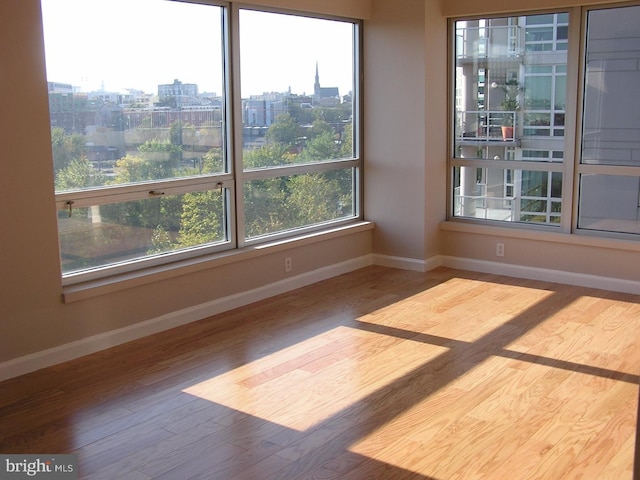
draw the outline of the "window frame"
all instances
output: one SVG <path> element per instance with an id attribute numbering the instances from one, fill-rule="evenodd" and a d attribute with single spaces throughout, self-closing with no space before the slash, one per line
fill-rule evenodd
<path id="1" fill-rule="evenodd" d="M 225 124 L 222 145 L 226 171 L 198 176 L 147 181 L 131 184 L 95 187 L 84 190 L 55 192 L 56 211 L 60 214 L 73 209 L 153 198 L 157 195 L 177 195 L 191 192 L 219 190 L 224 194 L 226 238 L 221 241 L 163 253 L 147 255 L 129 260 L 62 274 L 62 286 L 71 286 L 117 276 L 160 266 L 180 265 L 182 261 L 207 261 L 221 253 L 227 254 L 285 239 L 295 240 L 311 233 L 320 235 L 323 231 L 332 232 L 339 227 L 357 224 L 363 219 L 362 159 L 361 155 L 362 135 L 361 120 L 363 108 L 361 90 L 362 72 L 361 59 L 363 30 L 362 20 L 301 11 L 248 5 L 212 0 L 164 0 L 183 3 L 222 7 L 223 117 Z M 242 99 L 240 85 L 240 55 L 239 12 L 242 9 L 351 23 L 353 30 L 353 86 L 352 99 L 353 157 L 349 158 L 250 170 L 243 169 L 242 153 L 243 149 Z M 320 173 L 340 169 L 351 169 L 353 182 L 353 210 L 350 216 L 246 239 L 244 217 L 244 184 L 248 181 L 310 173 Z"/>
<path id="2" fill-rule="evenodd" d="M 232 43 L 237 47 L 232 50 L 232 59 L 234 79 L 233 90 L 233 100 L 236 132 L 233 138 L 235 145 L 235 161 L 236 193 L 235 200 L 237 224 L 237 248 L 259 245 L 263 243 L 298 236 L 352 223 L 363 218 L 362 160 L 361 156 L 362 134 L 361 124 L 362 108 L 361 83 L 362 73 L 361 59 L 362 45 L 362 21 L 329 15 L 315 14 L 278 8 L 231 3 L 231 15 Z M 353 142 L 353 157 L 349 159 L 327 159 L 315 162 L 251 169 L 245 169 L 243 163 L 243 135 L 241 123 L 242 99 L 240 84 L 241 79 L 240 16 L 240 10 L 299 16 L 307 18 L 346 22 L 353 24 L 353 104 L 352 108 Z M 244 206 L 244 190 L 242 186 L 245 182 L 310 173 L 318 173 L 347 168 L 353 168 L 353 185 L 354 216 L 300 227 L 288 230 L 247 238 L 245 229 Z"/>
<path id="3" fill-rule="evenodd" d="M 640 233 L 631 231 L 609 231 L 580 225 L 580 205 L 583 176 L 588 175 L 603 175 L 629 177 L 640 180 L 640 167 L 631 165 L 598 164 L 582 162 L 583 136 L 583 121 L 585 110 L 586 69 L 588 34 L 588 17 L 590 12 L 629 7 L 640 7 L 640 3 L 635 1 L 607 4 L 584 5 L 548 10 L 529 10 L 521 12 L 507 12 L 491 15 L 449 17 L 448 56 L 449 102 L 447 192 L 447 220 L 463 224 L 474 224 L 528 231 L 534 230 L 550 233 L 556 232 L 588 239 L 612 239 L 629 242 L 635 246 L 640 242 Z M 516 163 L 486 159 L 456 159 L 456 138 L 455 133 L 456 101 L 455 92 L 461 88 L 456 85 L 456 22 L 462 20 L 474 20 L 557 13 L 569 13 L 569 21 L 566 56 L 566 95 L 564 137 L 564 159 L 562 165 L 554 161 L 553 151 L 558 148 L 550 148 L 549 172 L 555 171 L 551 165 L 560 167 L 563 175 L 562 208 L 562 217 L 559 227 L 506 221 L 499 221 L 455 215 L 455 169 L 463 167 L 515 169 L 525 169 L 521 162 Z M 526 169 L 540 170 L 529 164 Z M 555 105 L 551 105 L 551 113 L 555 112 Z M 554 32 L 554 46 L 557 39 Z M 637 205 L 640 211 L 640 198 Z"/>
<path id="4" fill-rule="evenodd" d="M 581 64 L 580 53 L 583 46 L 576 39 L 580 38 L 582 11 L 581 6 L 551 9 L 519 11 L 488 15 L 473 15 L 448 18 L 448 118 L 448 151 L 446 220 L 460 223 L 490 225 L 512 229 L 568 233 L 574 233 L 575 207 L 574 203 L 575 179 L 574 172 L 577 143 L 576 126 L 576 117 L 577 107 L 581 99 L 578 94 L 579 76 Z M 556 14 L 567 13 L 569 20 L 567 49 L 557 53 L 566 55 L 566 72 L 565 76 L 567 85 L 563 144 L 565 156 L 562 162 L 553 161 L 543 162 L 538 161 L 467 158 L 461 158 L 456 155 L 456 87 L 456 75 L 457 60 L 460 56 L 456 50 L 456 21 L 474 21 L 490 19 L 507 19 L 532 15 Z M 528 171 L 547 171 L 550 179 L 554 173 L 562 173 L 563 185 L 561 201 L 562 207 L 562 214 L 560 223 L 545 224 L 475 218 L 456 215 L 455 186 L 453 181 L 456 177 L 455 170 L 464 167 Z M 521 50 L 526 51 L 526 42 L 522 40 Z M 547 217 L 552 216 L 552 212 L 547 212 Z M 558 149 L 549 147 L 550 152 Z M 555 54 L 555 50 L 546 53 Z M 551 113 L 554 109 L 552 104 Z"/>
<path id="5" fill-rule="evenodd" d="M 576 151 L 574 164 L 575 168 L 573 195 L 573 201 L 571 233 L 588 236 L 618 239 L 640 242 L 640 234 L 591 229 L 579 226 L 580 215 L 579 217 L 581 181 L 583 175 L 601 175 L 626 176 L 640 178 L 640 166 L 582 163 L 581 149 L 583 142 L 583 128 L 575 128 L 575 139 Z M 586 71 L 588 31 L 588 14 L 593 11 L 630 7 L 640 7 L 640 2 L 626 2 L 613 4 L 601 4 L 585 6 L 580 9 L 580 35 L 579 39 L 580 51 L 579 58 L 580 62 L 577 98 L 577 117 L 581 119 L 584 115 L 586 80 Z M 640 208 L 640 198 L 638 207 Z"/>

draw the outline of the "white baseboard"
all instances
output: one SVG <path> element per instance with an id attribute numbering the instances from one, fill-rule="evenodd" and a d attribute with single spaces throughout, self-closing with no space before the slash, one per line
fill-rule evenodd
<path id="1" fill-rule="evenodd" d="M 640 294 L 640 281 L 629 280 L 548 269 L 495 262 L 456 257 L 440 256 L 441 265 L 456 269 L 467 270 L 513 277 L 551 282 L 570 285 L 634 294 Z"/>
<path id="2" fill-rule="evenodd" d="M 441 257 L 437 256 L 424 260 L 402 257 L 373 254 L 373 264 L 393 268 L 422 272 L 426 272 L 442 265 Z"/>
<path id="3" fill-rule="evenodd" d="M 457 269 L 528 279 L 586 287 L 633 294 L 640 294 L 640 281 L 629 280 L 578 273 L 511 264 L 478 260 L 466 258 L 446 256 L 435 256 L 425 260 L 381 255 L 373 255 L 373 263 L 377 265 L 416 271 L 425 272 L 441 266 Z"/>
<path id="4" fill-rule="evenodd" d="M 115 346 L 192 322 L 308 285 L 374 264 L 372 254 L 360 257 L 292 277 L 251 290 L 190 307 L 129 326 L 107 332 L 0 363 L 0 381 L 15 377 L 60 363 L 71 360 Z"/>

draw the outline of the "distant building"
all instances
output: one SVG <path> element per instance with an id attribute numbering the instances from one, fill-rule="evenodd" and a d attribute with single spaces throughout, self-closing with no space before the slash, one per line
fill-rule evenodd
<path id="1" fill-rule="evenodd" d="M 334 106 L 340 104 L 340 96 L 338 87 L 321 87 L 319 77 L 319 69 L 317 61 L 316 64 L 316 68 L 314 88 L 314 94 L 313 101 L 314 105 L 327 106 Z"/>
<path id="2" fill-rule="evenodd" d="M 183 83 L 176 78 L 172 84 L 164 84 L 158 85 L 158 96 L 161 102 L 166 103 L 178 108 L 187 105 L 194 105 L 198 104 L 198 88 L 197 84 L 193 84 Z"/>
<path id="3" fill-rule="evenodd" d="M 48 91 L 51 95 L 51 93 L 60 93 L 69 94 L 74 92 L 74 87 L 70 84 L 55 82 L 48 82 Z"/>
<path id="4" fill-rule="evenodd" d="M 265 93 L 261 95 L 253 95 L 248 99 L 243 100 L 243 121 L 246 126 L 257 127 L 268 127 L 275 122 L 276 118 L 280 115 L 287 112 L 287 95 L 282 93 Z"/>
<path id="5" fill-rule="evenodd" d="M 71 85 L 49 82 L 49 93 L 48 97 L 49 101 L 50 121 L 52 127 L 58 127 L 64 129 L 67 134 L 77 133 L 84 134 L 87 126 L 95 123 L 96 112 L 91 108 L 86 94 L 74 93 Z"/>

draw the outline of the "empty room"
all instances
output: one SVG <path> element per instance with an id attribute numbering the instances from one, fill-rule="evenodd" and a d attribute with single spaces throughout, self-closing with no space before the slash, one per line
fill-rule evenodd
<path id="1" fill-rule="evenodd" d="M 640 479 L 637 441 L 640 374 L 640 67 L 640 3 L 581 1 L 358 0 L 7 0 L 0 3 L 0 85 L 2 89 L 2 287 L 0 297 L 0 478 L 158 479 Z"/>

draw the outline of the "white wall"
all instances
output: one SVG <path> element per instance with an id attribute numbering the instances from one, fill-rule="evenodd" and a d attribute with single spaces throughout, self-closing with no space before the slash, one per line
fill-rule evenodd
<path id="1" fill-rule="evenodd" d="M 425 51 L 425 0 L 405 0 L 401 2 L 373 1 L 373 17 L 365 24 L 364 47 L 364 63 L 365 217 L 377 224 L 374 236 L 374 249 L 377 254 L 421 260 L 425 259 L 425 222 L 427 199 L 425 180 L 426 117 L 427 113 L 425 75 L 427 58 Z"/>

